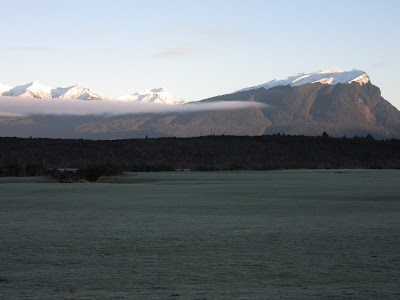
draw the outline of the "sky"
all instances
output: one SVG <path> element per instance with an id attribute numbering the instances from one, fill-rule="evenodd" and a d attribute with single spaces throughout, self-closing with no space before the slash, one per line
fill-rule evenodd
<path id="1" fill-rule="evenodd" d="M 164 87 L 185 101 L 194 101 L 232 92 L 239 89 L 260 84 L 297 73 L 306 73 L 338 67 L 344 70 L 359 69 L 368 73 L 372 83 L 380 87 L 383 97 L 400 109 L 400 86 L 397 81 L 400 68 L 400 1 L 353 0 L 349 1 L 256 1 L 217 1 L 184 1 L 172 0 L 164 1 L 78 0 L 61 1 L 47 0 L 0 0 L 0 26 L 2 39 L 0 45 L 0 83 L 16 86 L 35 81 L 53 87 L 65 87 L 80 83 L 95 91 L 113 97 L 134 93 L 138 90 Z"/>

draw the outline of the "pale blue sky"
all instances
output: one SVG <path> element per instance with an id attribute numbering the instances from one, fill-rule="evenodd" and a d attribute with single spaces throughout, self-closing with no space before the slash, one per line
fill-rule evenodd
<path id="1" fill-rule="evenodd" d="M 178 96 L 190 101 L 231 92 L 238 89 L 263 83 L 275 78 L 279 78 L 302 72 L 311 72 L 336 67 L 346 70 L 361 69 L 370 75 L 372 83 L 380 87 L 385 98 L 400 109 L 400 94 L 398 74 L 400 69 L 400 1 L 306 1 L 203 1 L 178 0 L 160 1 L 110 1 L 0 0 L 0 24 L 2 40 L 0 44 L 0 83 L 12 85 L 23 84 L 35 80 L 51 86 L 68 86 L 79 82 L 97 91 L 113 97 L 132 93 L 139 89 L 165 87 Z"/>

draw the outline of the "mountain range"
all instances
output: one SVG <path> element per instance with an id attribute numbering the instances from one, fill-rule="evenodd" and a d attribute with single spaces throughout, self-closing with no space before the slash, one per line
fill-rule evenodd
<path id="1" fill-rule="evenodd" d="M 51 88 L 34 81 L 27 84 L 13 87 L 6 85 L 0 83 L 0 96 L 23 97 L 27 98 L 50 99 L 54 98 L 61 99 L 84 100 L 108 100 L 131 101 L 138 101 L 146 103 L 154 103 L 176 105 L 186 103 L 181 99 L 180 99 L 165 89 L 163 88 L 155 88 L 157 89 L 139 91 L 131 95 L 122 96 L 117 98 L 112 98 L 100 93 L 95 92 L 88 88 L 80 84 L 78 84 L 64 88 L 60 87 L 56 88 Z"/>
<path id="2" fill-rule="evenodd" d="M 115 98 L 112 98 L 100 93 L 94 92 L 90 89 L 80 84 L 64 88 L 60 87 L 54 88 L 50 88 L 35 81 L 24 85 L 14 87 L 0 83 L 0 95 L 7 96 L 46 99 L 54 98 L 80 100 L 108 100 L 131 101 L 138 101 L 146 103 L 152 103 L 176 105 L 187 103 L 163 88 L 157 88 L 150 90 L 144 90 L 138 91 L 131 95 L 126 95 Z M 294 87 L 310 83 L 318 83 L 334 85 L 355 82 L 362 84 L 368 83 L 370 80 L 368 75 L 363 71 L 358 70 L 344 71 L 338 68 L 334 68 L 328 70 L 311 73 L 299 73 L 280 80 L 275 79 L 264 84 L 239 90 L 234 93 L 252 90 L 261 88 L 268 89 L 278 86 L 284 86 L 289 85 Z"/>
<path id="3" fill-rule="evenodd" d="M 369 76 L 365 72 L 358 70 L 345 71 L 336 68 L 324 71 L 296 74 L 283 79 L 270 81 L 264 84 L 243 88 L 235 92 L 210 98 L 184 105 L 194 105 L 205 108 L 210 103 L 257 102 L 265 106 L 247 106 L 237 109 L 227 107 L 217 110 L 203 109 L 180 111 L 171 109 L 161 113 L 150 113 L 122 114 L 113 116 L 95 115 L 80 116 L 52 115 L 4 116 L 0 117 L 0 136 L 23 136 L 105 139 L 156 137 L 165 137 L 169 136 L 186 137 L 209 135 L 257 135 L 281 133 L 293 135 L 321 135 L 324 131 L 333 136 L 365 136 L 369 134 L 378 139 L 391 138 L 400 138 L 400 112 L 381 96 L 380 89 L 371 83 Z M 138 92 L 130 96 L 120 97 L 119 101 L 137 101 L 155 103 L 168 103 L 168 101 L 158 99 L 166 94 L 171 99 L 170 104 L 184 102 L 161 88 L 148 91 Z M 37 97 L 48 96 L 49 92 L 38 93 L 33 87 L 29 92 Z M 60 98 L 67 93 L 56 94 L 50 89 L 50 94 Z M 8 95 L 14 88 L 2 94 Z M 82 94 L 70 92 L 74 96 Z M 73 99 L 82 99 L 78 96 Z"/>

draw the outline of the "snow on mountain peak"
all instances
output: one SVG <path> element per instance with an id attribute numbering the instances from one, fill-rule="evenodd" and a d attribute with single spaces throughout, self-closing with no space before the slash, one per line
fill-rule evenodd
<path id="1" fill-rule="evenodd" d="M 102 94 L 93 92 L 88 88 L 80 84 L 78 84 L 65 88 L 58 88 L 52 89 L 52 97 L 55 98 L 69 99 L 88 100 L 105 100 L 109 99 L 108 97 Z"/>
<path id="2" fill-rule="evenodd" d="M 157 88 L 150 90 L 144 90 L 138 91 L 131 95 L 122 96 L 116 99 L 120 101 L 139 101 L 145 103 L 150 103 L 167 104 L 171 105 L 184 104 L 185 102 L 168 91 L 164 88 Z"/>
<path id="3" fill-rule="evenodd" d="M 323 74 L 336 73 L 340 73 L 345 72 L 339 68 L 331 68 L 333 69 L 323 70 L 325 71 L 315 72 L 318 74 Z"/>
<path id="4" fill-rule="evenodd" d="M 263 84 L 257 86 L 245 88 L 237 91 L 234 93 L 245 91 L 261 88 L 267 89 L 278 86 L 286 86 L 284 85 L 298 86 L 310 83 L 318 83 L 334 85 L 337 84 L 344 84 L 353 82 L 357 82 L 360 84 L 364 84 L 370 81 L 368 74 L 363 71 L 354 69 L 350 71 L 344 71 L 338 68 L 335 68 L 327 70 L 310 73 L 302 73 L 296 74 L 280 80 L 275 79 Z"/>
<path id="5" fill-rule="evenodd" d="M 16 96 L 20 97 L 37 98 L 51 98 L 51 88 L 42 85 L 35 81 L 32 82 L 25 85 L 17 86 L 5 92 L 1 95 L 6 96 Z"/>
<path id="6" fill-rule="evenodd" d="M 2 84 L 0 84 L 0 95 L 6 96 L 36 98 L 44 98 L 48 99 L 53 98 L 79 100 L 108 100 L 131 101 L 139 101 L 147 103 L 154 103 L 174 105 L 186 103 L 185 101 L 177 97 L 164 88 L 157 88 L 150 90 L 145 90 L 139 91 L 131 95 L 123 96 L 116 99 L 109 98 L 103 94 L 94 92 L 80 83 L 65 88 L 61 87 L 54 88 L 46 87 L 35 81 L 24 85 L 14 87 Z"/>
<path id="7" fill-rule="evenodd" d="M 57 87 L 59 88 L 52 88 L 42 85 L 36 81 L 34 81 L 27 84 L 19 86 L 13 87 L 1 84 L 0 85 L 0 95 L 7 96 L 17 97 L 38 98 L 44 99 L 57 98 L 68 99 L 91 100 L 105 100 L 110 98 L 102 94 L 93 92 L 89 88 L 85 87 L 81 84 L 77 84 L 66 88 Z"/>

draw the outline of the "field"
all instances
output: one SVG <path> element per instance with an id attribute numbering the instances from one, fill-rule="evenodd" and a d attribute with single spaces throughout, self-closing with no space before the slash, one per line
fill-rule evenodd
<path id="1" fill-rule="evenodd" d="M 194 172 L 140 173 L 111 178 L 108 183 L 59 184 L 46 182 L 44 178 L 0 178 L 0 299 L 93 299 L 128 298 L 197 299 L 254 299 L 331 298 L 400 299 L 400 170 L 297 170 L 262 172 Z"/>

